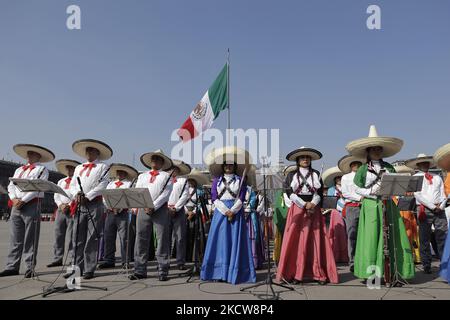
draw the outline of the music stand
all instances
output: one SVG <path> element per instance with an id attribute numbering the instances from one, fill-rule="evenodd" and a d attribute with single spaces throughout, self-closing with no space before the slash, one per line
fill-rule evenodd
<path id="1" fill-rule="evenodd" d="M 128 188 L 126 189 L 104 189 L 101 193 L 108 209 L 116 209 L 121 210 L 133 208 L 155 208 L 150 194 L 148 188 Z M 127 228 L 126 251 L 126 259 L 125 263 L 126 267 L 126 274 L 128 278 L 129 266 L 129 248 L 130 220 L 127 216 Z"/>

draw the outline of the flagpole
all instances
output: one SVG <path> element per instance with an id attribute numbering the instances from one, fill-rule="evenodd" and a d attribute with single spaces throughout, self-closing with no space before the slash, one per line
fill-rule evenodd
<path id="1" fill-rule="evenodd" d="M 227 120 L 228 138 L 228 143 L 231 143 L 231 133 L 230 131 L 231 127 L 231 123 L 230 104 L 230 50 L 228 47 L 227 58 L 227 88 L 228 110 L 227 114 L 228 118 Z"/>

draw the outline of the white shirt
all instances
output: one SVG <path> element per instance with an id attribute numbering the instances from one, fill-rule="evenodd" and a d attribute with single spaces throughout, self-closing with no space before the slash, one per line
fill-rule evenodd
<path id="1" fill-rule="evenodd" d="M 342 176 L 341 183 L 341 191 L 343 196 L 345 200 L 345 202 L 359 202 L 361 201 L 361 197 L 356 191 L 357 187 L 354 182 L 354 178 L 356 174 L 356 172 L 351 172 Z"/>
<path id="2" fill-rule="evenodd" d="M 151 175 L 149 170 L 145 172 L 140 174 L 136 184 L 136 188 L 148 188 L 153 202 L 155 211 L 159 209 L 162 205 L 168 202 L 173 185 L 171 179 L 168 178 L 170 177 L 169 173 L 162 171 L 158 171 L 159 174 L 155 176 L 155 180 L 151 183 L 150 181 Z M 167 184 L 163 192 L 162 189 L 167 181 Z"/>
<path id="3" fill-rule="evenodd" d="M 96 166 L 90 170 L 84 166 L 89 164 L 89 162 L 86 162 L 77 166 L 74 172 L 70 187 L 70 192 L 72 199 L 75 198 L 76 194 L 81 191 L 78 182 L 78 176 L 80 179 L 82 188 L 86 198 L 90 201 L 101 195 L 101 191 L 105 189 L 109 182 L 109 174 L 105 172 L 108 170 L 108 166 L 104 163 L 97 160 L 92 163 Z"/>
<path id="4" fill-rule="evenodd" d="M 56 204 L 58 207 L 63 204 L 69 204 L 71 201 L 71 199 L 66 197 L 65 196 L 58 193 L 55 193 L 54 196 L 54 200 Z M 61 179 L 60 179 L 57 184 L 59 187 L 69 195 L 70 185 L 70 180 L 67 184 L 66 179 L 71 179 L 70 177 L 66 177 Z"/>
<path id="5" fill-rule="evenodd" d="M 24 170 L 22 166 L 16 169 L 13 178 L 18 178 L 34 180 L 38 179 L 44 180 L 48 180 L 49 173 L 47 169 L 43 165 L 39 163 L 34 164 L 35 167 L 31 170 L 30 169 Z M 16 186 L 11 182 L 10 182 L 8 186 L 8 195 L 11 200 L 16 199 L 20 199 L 26 203 L 32 200 L 37 197 L 42 198 L 44 197 L 44 193 L 40 192 L 41 193 L 35 192 L 23 192 Z"/>
<path id="6" fill-rule="evenodd" d="M 314 170 L 311 174 L 306 180 L 310 186 L 316 189 L 313 195 L 309 190 L 306 184 L 299 190 L 298 194 L 294 193 L 298 190 L 299 185 L 297 177 L 297 173 L 294 174 L 290 185 L 293 191 L 293 192 L 290 196 L 290 200 L 296 204 L 299 208 L 303 208 L 305 206 L 306 202 L 297 195 L 312 195 L 313 197 L 311 202 L 317 205 L 320 201 L 320 196 L 316 191 L 321 188 L 320 180 L 319 177 Z M 301 167 L 299 169 L 301 174 L 306 177 L 310 169 Z M 299 178 L 301 184 L 302 181 L 300 177 Z"/>
<path id="7" fill-rule="evenodd" d="M 413 192 L 416 199 L 416 204 L 420 205 L 420 203 L 431 210 L 435 209 L 437 204 L 440 209 L 444 211 L 447 199 L 445 195 L 444 184 L 440 176 L 430 173 L 433 176 L 431 185 L 425 177 L 423 179 L 422 190 L 419 192 Z M 423 176 L 426 174 L 423 172 L 418 172 L 413 176 Z"/>
<path id="8" fill-rule="evenodd" d="M 265 214 L 264 209 L 265 211 L 265 200 L 263 195 L 259 194 L 258 197 L 258 205 L 256 211 L 260 216 L 265 215 L 269 217 L 270 217 L 274 214 L 273 213 L 268 206 L 267 210 L 267 214 Z"/>
<path id="9" fill-rule="evenodd" d="M 187 179 L 185 178 L 180 177 L 179 179 L 177 176 L 176 181 L 173 185 L 172 191 L 169 198 L 168 203 L 169 206 L 174 206 L 176 211 L 179 211 L 185 204 L 188 199 L 189 195 L 189 187 L 187 183 Z"/>
<path id="10" fill-rule="evenodd" d="M 283 197 L 284 203 L 287 208 L 291 208 L 290 207 L 292 203 L 292 199 L 291 201 L 290 199 L 285 192 L 284 194 L 283 192 Z"/>
<path id="11" fill-rule="evenodd" d="M 130 188 L 132 181 L 131 181 L 127 179 L 122 180 L 116 179 L 116 180 L 109 182 L 109 183 L 106 188 L 107 189 L 125 189 Z M 103 201 L 104 205 L 109 208 L 104 199 Z M 119 183 L 120 182 L 122 183 Z"/>
<path id="12" fill-rule="evenodd" d="M 367 188 L 368 186 L 372 184 L 372 182 L 376 180 L 377 176 L 371 172 L 367 171 L 365 185 L 364 189 L 355 185 L 355 190 L 357 194 L 363 197 L 369 198 L 376 199 L 377 197 L 376 193 L 379 191 L 381 183 L 381 179 L 373 186 L 371 188 Z M 381 165 L 379 161 L 372 161 L 373 168 L 376 173 L 379 174 L 381 169 Z"/>
<path id="13" fill-rule="evenodd" d="M 223 174 L 225 175 L 221 178 L 226 180 L 229 184 L 230 190 L 237 195 L 236 199 L 227 191 L 229 190 L 225 191 L 221 199 L 216 199 L 214 202 L 214 206 L 224 215 L 229 210 L 235 214 L 242 208 L 242 202 L 239 198 L 239 193 L 238 195 L 240 183 L 240 178 L 236 177 L 233 182 L 229 182 L 236 176 L 233 174 Z M 220 179 L 217 185 L 217 193 L 219 196 L 223 189 L 225 189 L 225 185 Z M 235 202 L 230 209 L 221 201 L 224 200 L 231 200 L 235 199 Z"/>

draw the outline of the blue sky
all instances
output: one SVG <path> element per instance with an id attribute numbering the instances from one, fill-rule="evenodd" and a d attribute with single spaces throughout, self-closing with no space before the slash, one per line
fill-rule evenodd
<path id="1" fill-rule="evenodd" d="M 345 152 L 346 142 L 367 135 L 369 124 L 375 124 L 380 135 L 396 136 L 406 141 L 399 156 L 387 160 L 410 158 L 421 152 L 431 154 L 450 139 L 450 2 L 445 0 L 421 1 L 308 0 L 254 1 L 172 0 L 166 1 L 42 0 L 38 1 L 0 0 L 0 85 L 1 135 L 0 158 L 17 159 L 11 148 L 16 143 L 35 143 L 50 147 L 58 157 L 76 157 L 71 150 L 72 141 L 82 138 L 94 138 L 106 141 L 115 151 L 112 161 L 131 162 L 145 152 L 160 148 L 168 152 L 176 143 L 170 141 L 170 133 L 181 125 L 225 63 L 227 47 L 231 49 L 231 92 L 232 128 L 280 128 L 282 156 L 303 144 L 323 151 L 325 167 L 332 166 Z M 71 4 L 80 5 L 82 14 L 82 30 L 71 31 L 66 28 L 66 7 Z M 381 6 L 382 30 L 372 31 L 366 28 L 366 9 L 371 3 Z M 214 125 L 221 130 L 226 127 L 226 114 L 222 113 Z"/>

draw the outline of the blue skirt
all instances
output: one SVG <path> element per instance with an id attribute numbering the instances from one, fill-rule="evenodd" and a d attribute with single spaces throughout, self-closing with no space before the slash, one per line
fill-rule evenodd
<path id="1" fill-rule="evenodd" d="M 214 212 L 208 237 L 200 276 L 202 280 L 220 280 L 234 284 L 250 282 L 256 282 L 256 274 L 252 256 L 250 240 L 248 236 L 247 226 L 243 213 L 243 209 L 236 213 L 232 222 L 228 222 L 228 217 L 224 215 L 216 208 Z M 235 200 L 225 200 L 224 203 L 230 209 L 233 205 Z"/>
<path id="2" fill-rule="evenodd" d="M 447 236 L 443 254 L 442 255 L 440 267 L 440 277 L 444 278 L 450 285 L 450 265 L 449 267 L 450 261 L 450 231 Z"/>

